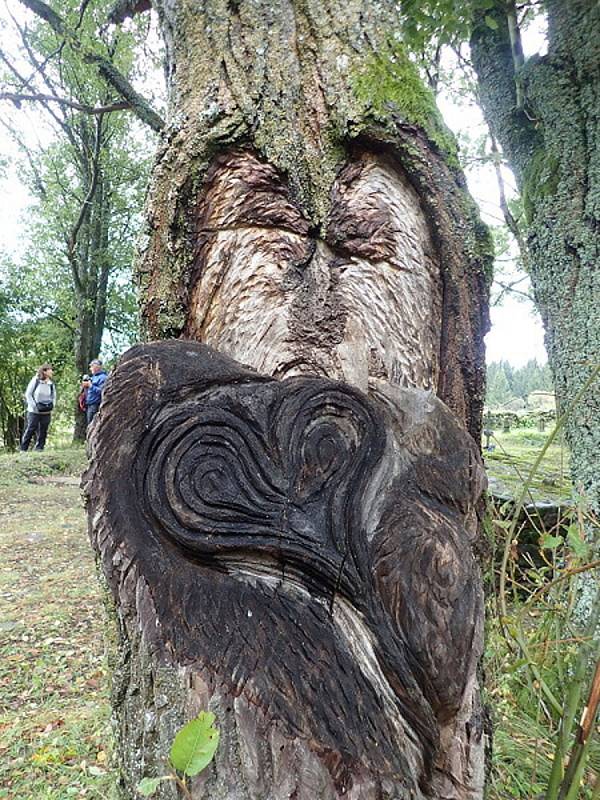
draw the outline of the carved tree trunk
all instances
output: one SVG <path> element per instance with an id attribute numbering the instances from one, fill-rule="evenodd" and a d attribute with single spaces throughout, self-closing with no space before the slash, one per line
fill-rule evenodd
<path id="1" fill-rule="evenodd" d="M 482 597 L 477 559 L 477 505 L 483 483 L 477 444 L 481 411 L 489 243 L 466 193 L 432 103 L 400 50 L 391 63 L 385 38 L 392 29 L 394 3 L 347 2 L 166 2 L 158 3 L 167 46 L 172 121 L 156 166 L 149 204 L 149 238 L 139 268 L 149 335 L 171 341 L 135 347 L 112 374 L 91 436 L 92 465 L 86 477 L 91 534 L 115 602 L 118 635 L 114 695 L 125 796 L 132 797 L 141 776 L 157 774 L 177 727 L 201 708 L 214 710 L 222 736 L 215 762 L 192 786 L 193 797 L 264 800 L 481 798 L 484 738 L 476 669 L 482 646 Z"/>

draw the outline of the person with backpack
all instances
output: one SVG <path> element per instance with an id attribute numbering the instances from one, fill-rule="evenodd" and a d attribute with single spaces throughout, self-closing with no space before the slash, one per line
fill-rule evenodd
<path id="1" fill-rule="evenodd" d="M 27 405 L 27 421 L 21 442 L 21 451 L 27 451 L 34 434 L 36 438 L 35 451 L 42 451 L 45 445 L 52 412 L 56 404 L 56 389 L 52 380 L 53 372 L 52 364 L 43 364 L 29 383 L 25 393 L 25 398 Z"/>
<path id="2" fill-rule="evenodd" d="M 86 381 L 82 381 L 82 387 L 87 390 L 85 402 L 87 425 L 91 423 L 99 408 L 101 400 L 103 388 L 108 376 L 100 359 L 93 359 L 90 363 L 91 378 Z"/>

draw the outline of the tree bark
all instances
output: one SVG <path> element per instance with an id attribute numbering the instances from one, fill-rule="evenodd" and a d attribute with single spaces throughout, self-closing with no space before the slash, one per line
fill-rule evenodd
<path id="1" fill-rule="evenodd" d="M 108 240 L 108 224 L 109 198 L 105 176 L 100 173 L 97 179 L 95 191 L 89 202 L 89 212 L 79 234 L 77 267 L 79 276 L 79 284 L 76 288 L 77 300 L 77 324 L 74 342 L 76 368 L 81 375 L 89 371 L 90 360 L 99 357 L 106 316 L 106 295 L 111 266 L 109 261 Z M 81 412 L 77 403 L 75 407 L 75 425 L 73 437 L 75 441 L 85 441 L 87 425 L 85 413 Z"/>
<path id="2" fill-rule="evenodd" d="M 117 624 L 114 696 L 124 792 L 130 798 L 141 776 L 159 774 L 174 732 L 190 715 L 207 706 L 215 712 L 222 739 L 214 765 L 192 784 L 193 797 L 300 800 L 482 797 L 484 736 L 476 670 L 483 640 L 476 509 L 483 482 L 477 444 L 481 423 L 490 246 L 457 167 L 452 143 L 414 69 L 392 37 L 395 3 L 208 0 L 202 3 L 160 2 L 158 8 L 167 49 L 171 121 L 158 158 L 149 200 L 148 237 L 138 269 L 145 322 L 151 338 L 182 340 L 133 348 L 112 375 L 91 437 L 92 465 L 85 479 L 92 537 L 114 601 Z"/>
<path id="3" fill-rule="evenodd" d="M 550 365 L 553 373 L 559 408 L 564 410 L 584 386 L 598 360 L 600 351 L 600 273 L 597 267 L 599 255 L 600 185 L 599 157 L 597 144 L 600 124 L 600 10 L 597 3 L 586 0 L 548 1 L 548 55 L 531 59 L 517 70 L 511 55 L 509 33 L 504 10 L 499 7 L 495 13 L 498 29 L 492 29 L 481 18 L 470 43 L 487 121 L 503 149 L 516 178 L 527 216 L 530 273 L 536 304 L 542 316 Z M 600 394 L 594 386 L 568 416 L 566 427 L 574 483 L 597 513 L 600 509 L 600 482 L 596 463 L 600 446 Z M 517 108 L 516 80 L 522 86 L 523 108 Z"/>

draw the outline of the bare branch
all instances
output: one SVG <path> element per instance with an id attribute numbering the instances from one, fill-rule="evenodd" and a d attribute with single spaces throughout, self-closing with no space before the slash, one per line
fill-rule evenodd
<path id="1" fill-rule="evenodd" d="M 516 94 L 516 107 L 521 110 L 524 105 L 524 97 L 521 74 L 519 73 L 524 65 L 524 57 L 519 26 L 517 16 L 516 6 L 514 0 L 509 0 L 507 7 L 507 19 L 511 50 L 514 67 Z"/>
<path id="2" fill-rule="evenodd" d="M 94 107 L 64 98 L 39 93 L 29 94 L 5 92 L 0 92 L 0 100 L 10 100 L 19 108 L 21 102 L 31 101 L 44 102 L 54 102 L 61 105 L 66 106 L 90 115 L 95 115 L 128 109 L 131 107 L 128 101 L 123 101 L 104 106 Z"/>
<path id="3" fill-rule="evenodd" d="M 518 295 L 532 302 L 533 302 L 533 296 L 529 293 L 515 288 L 513 288 L 525 278 L 508 283 L 507 284 L 496 279 L 494 281 L 502 290 L 494 302 L 494 305 L 498 305 L 505 294 L 513 294 Z"/>
<path id="4" fill-rule="evenodd" d="M 164 122 L 160 116 L 150 105 L 134 88 L 124 75 L 117 70 L 115 66 L 105 58 L 84 47 L 74 33 L 68 30 L 63 21 L 48 5 L 40 0 L 18 0 L 24 5 L 49 24 L 56 33 L 68 40 L 72 48 L 80 51 L 84 61 L 95 65 L 101 77 L 113 87 L 129 104 L 131 111 L 154 130 L 160 132 L 164 127 Z"/>
<path id="5" fill-rule="evenodd" d="M 502 158 L 497 145 L 497 141 L 490 130 L 491 147 L 493 158 L 493 163 L 499 191 L 500 207 L 502 211 L 505 223 L 516 240 L 524 263 L 526 264 L 527 260 L 527 246 L 518 223 L 510 211 L 506 197 L 504 181 L 500 166 Z"/>

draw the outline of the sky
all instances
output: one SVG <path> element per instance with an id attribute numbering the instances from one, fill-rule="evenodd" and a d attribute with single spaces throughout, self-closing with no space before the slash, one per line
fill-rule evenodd
<path id="1" fill-rule="evenodd" d="M 543 364 L 547 359 L 541 320 L 532 303 L 510 295 L 505 296 L 501 304 L 490 308 L 491 329 L 486 338 L 486 358 L 488 362 L 506 360 L 516 367 L 522 366 L 533 357 Z M 16 149 L 0 125 L 0 159 L 5 162 L 5 168 L 0 174 L 0 253 L 17 254 L 27 241 L 27 209 L 31 201 L 27 188 L 21 183 L 15 158 Z M 479 205 L 483 220 L 493 225 L 501 215 L 498 204 L 498 189 L 495 175 L 491 166 L 486 168 L 468 169 L 466 173 L 470 190 Z M 478 108 L 442 93 L 438 99 L 438 105 L 447 124 L 458 135 L 466 133 L 473 137 L 484 130 L 483 118 Z M 523 44 L 526 50 L 537 51 L 544 47 L 544 30 L 533 28 L 526 33 Z M 26 115 L 29 121 L 27 135 L 31 137 L 48 136 L 35 111 L 29 103 Z M 509 194 L 515 178 L 506 170 L 506 183 Z M 0 113 L 20 113 L 3 102 Z M 519 290 L 528 287 L 520 284 Z"/>
<path id="2" fill-rule="evenodd" d="M 535 358 L 541 365 L 548 360 L 544 343 L 544 331 L 540 316 L 533 303 L 520 295 L 504 294 L 500 305 L 492 304 L 490 308 L 491 329 L 485 338 L 487 363 L 503 360 L 509 361 L 514 367 L 520 367 Z M 489 225 L 497 224 L 501 216 L 496 175 L 491 165 L 474 169 L 466 170 L 467 182 L 471 193 L 478 204 L 482 218 Z M 446 123 L 457 135 L 467 131 L 474 136 L 485 128 L 480 110 L 473 106 L 458 105 L 455 98 L 443 96 L 437 101 Z M 508 280 L 523 277 L 517 266 L 505 265 L 503 277 Z M 504 170 L 508 195 L 514 194 L 514 178 L 508 170 Z M 531 287 L 526 277 L 524 282 L 519 284 L 518 289 L 525 292 Z M 492 300 L 499 293 L 492 288 Z"/>

